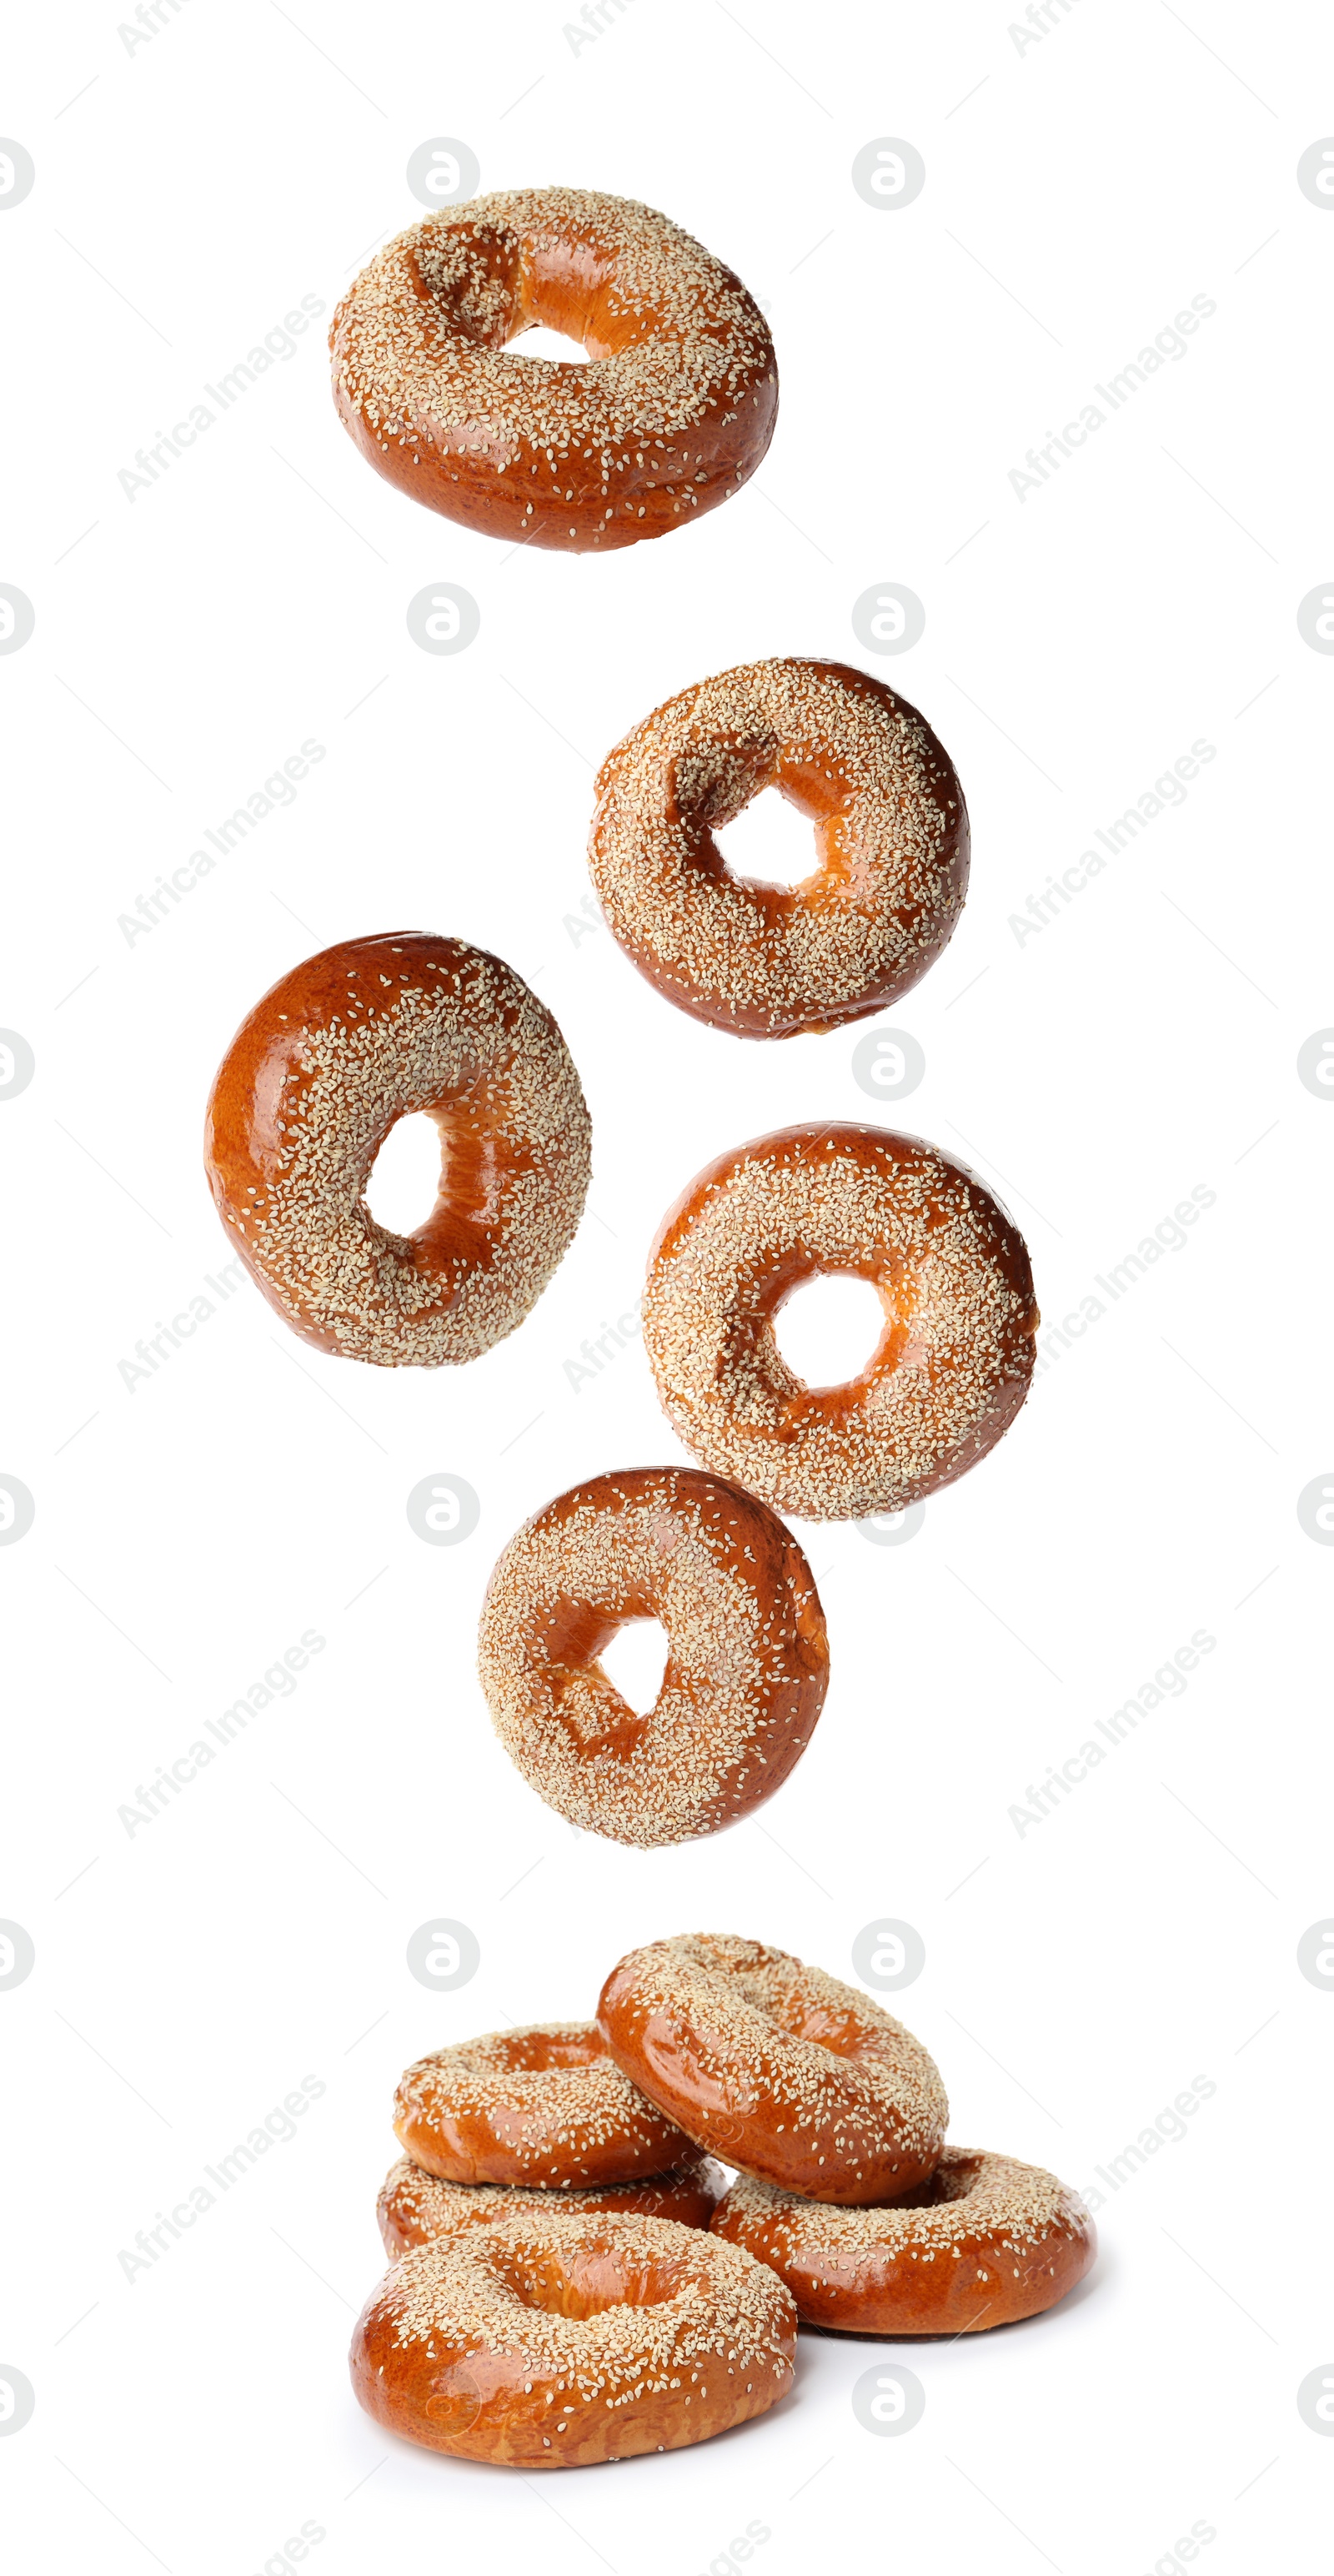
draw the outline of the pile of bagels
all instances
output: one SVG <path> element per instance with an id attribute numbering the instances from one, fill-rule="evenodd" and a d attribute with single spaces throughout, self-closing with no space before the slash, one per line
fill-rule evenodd
<path id="1" fill-rule="evenodd" d="M 595 2021 L 535 2024 L 440 2049 L 407 2068 L 396 2091 L 393 2126 L 405 2152 L 381 2186 L 377 2215 L 391 2267 L 359 2318 L 349 2358 L 356 2397 L 385 2428 L 436 2451 L 524 2469 L 584 2466 L 692 2445 L 766 2413 L 793 2385 L 798 2325 L 859 2336 L 959 2336 L 1028 2318 L 1057 2304 L 1089 2270 L 1097 2247 L 1093 2221 L 1076 2195 L 1049 2173 L 1002 2155 L 946 2145 L 947 2097 L 934 2061 L 918 2040 L 866 1994 L 780 1950 L 738 1936 L 698 1934 L 652 1942 L 622 1957 L 603 1984 Z"/>

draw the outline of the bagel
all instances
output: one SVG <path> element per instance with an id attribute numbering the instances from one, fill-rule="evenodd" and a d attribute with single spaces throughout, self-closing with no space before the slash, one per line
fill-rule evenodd
<path id="1" fill-rule="evenodd" d="M 426 2242 L 544 2210 L 667 2218 L 688 2226 L 705 2228 L 727 2185 L 720 2167 L 709 2157 L 694 2152 L 675 2167 L 637 2182 L 588 2190 L 544 2191 L 447 2182 L 403 2156 L 390 2170 L 377 2198 L 377 2220 L 387 2253 L 394 2259 Z"/>
<path id="2" fill-rule="evenodd" d="M 471 1361 L 514 1330 L 539 1298 L 577 1229 L 589 1178 L 590 1127 L 578 1076 L 554 1019 L 508 964 L 461 941 L 414 933 L 391 933 L 339 943 L 281 977 L 242 1023 L 215 1078 L 207 1110 L 205 1161 L 218 1212 L 253 1280 L 286 1323 L 320 1351 L 384 1365 L 429 1367 Z M 400 1116 L 429 1113 L 441 1134 L 441 1182 L 434 1210 L 410 1237 L 393 1234 L 369 1213 L 364 1192 L 379 1147 Z"/>
<path id="3" fill-rule="evenodd" d="M 338 305 L 330 331 L 335 408 L 362 455 L 398 490 L 474 530 L 542 547 L 606 552 L 689 523 L 721 503 L 753 473 L 770 443 L 777 403 L 777 374 L 769 331 L 760 310 L 734 273 L 662 215 L 639 203 L 592 191 L 553 187 L 495 193 L 417 222 L 381 249 Z M 583 343 L 589 363 L 555 364 L 513 352 L 505 344 L 539 324 Z"/>
<path id="4" fill-rule="evenodd" d="M 713 2230 L 770 2265 L 791 2290 L 804 2323 L 842 2332 L 895 2337 L 910 2334 L 950 2335 L 986 2330 L 1044 2311 L 1062 2299 L 1089 2270 L 1098 2247 L 1093 2220 L 1077 2196 L 1048 2172 L 1005 2156 L 947 2145 L 933 2176 L 888 2207 L 832 2208 L 747 2178 L 738 2180 L 714 2214 Z"/>
<path id="5" fill-rule="evenodd" d="M 775 1515 L 736 1485 L 688 1470 L 648 1468 L 603 1475 L 574 1488 L 533 1516 L 507 1545 L 490 1578 L 479 1628 L 479 1671 L 496 1730 L 518 1769 L 546 1802 L 577 1826 L 640 1847 L 674 1844 L 734 1822 L 774 1793 L 795 1765 L 820 1713 L 828 1679 L 828 1650 L 823 1614 L 803 1551 Z M 641 1717 L 628 1706 L 597 1660 L 622 1621 L 659 1619 L 668 1636 L 668 1660 L 654 1708 Z"/>
<path id="6" fill-rule="evenodd" d="M 599 773 L 588 863 L 604 916 L 626 954 L 663 996 L 697 1018 L 742 1037 L 777 1038 L 830 1029 L 878 1011 L 907 992 L 941 953 L 960 918 L 968 877 L 970 826 L 954 766 L 922 716 L 881 682 L 836 661 L 792 658 L 739 666 L 688 688 L 641 721 L 609 755 Z M 815 825 L 811 875 L 785 887 L 730 875 L 714 837 L 765 788 L 775 788 Z"/>
<path id="7" fill-rule="evenodd" d="M 692 2142 L 622 2075 L 594 2023 L 552 2021 L 488 2035 L 429 2054 L 406 2070 L 396 2091 L 393 2124 L 400 2143 L 415 2162 L 447 2182 L 554 2189 L 587 2189 L 654 2176 L 690 2156 Z"/>
<path id="8" fill-rule="evenodd" d="M 792 2385 L 797 2322 L 793 2300 L 775 2274 L 736 2245 L 663 2219 L 537 2213 L 424 2245 L 392 2267 L 358 2319 L 349 2356 L 358 2401 L 386 2430 L 459 2457 L 527 2468 L 572 2468 L 695 2444 L 768 2411 Z"/>
<path id="9" fill-rule="evenodd" d="M 650 1256 L 643 1309 L 645 1346 L 663 1408 L 685 1446 L 713 1473 L 733 1478 L 778 1511 L 819 1520 L 842 1520 L 901 1510 L 960 1476 L 998 1442 L 1023 1403 L 1033 1371 L 1038 1315 L 1027 1248 L 1017 1228 L 977 1176 L 936 1147 L 873 1126 L 834 1123 L 794 1126 L 722 1154 L 694 1179 L 665 1219 Z M 863 1371 L 842 1386 L 810 1387 L 797 1378 L 778 1350 L 773 1320 L 787 1296 L 817 1274 L 857 1275 L 876 1287 L 886 1318 L 879 1345 Z"/>
<path id="10" fill-rule="evenodd" d="M 660 1941 L 631 1952 L 610 1972 L 598 2004 L 599 2027 L 619 2068 L 689 2138 L 744 2172 L 821 2200 L 850 2204 L 875 2203 L 909 2190 L 933 2171 L 943 2142 L 948 2106 L 938 2070 L 921 2043 L 867 1996 L 780 1950 L 732 1936 L 696 1935 Z"/>

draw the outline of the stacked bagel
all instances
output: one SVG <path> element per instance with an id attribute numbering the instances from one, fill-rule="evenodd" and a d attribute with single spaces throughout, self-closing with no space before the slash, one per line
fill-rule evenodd
<path id="1" fill-rule="evenodd" d="M 359 2402 L 387 2428 L 461 2457 L 536 2468 L 582 2465 L 695 2443 L 765 2412 L 791 2387 L 798 2325 L 857 2335 L 958 2335 L 1024 2319 L 1056 2304 L 1090 2268 L 1097 2246 L 1092 2220 L 1075 2194 L 1048 2173 L 1004 2156 L 946 2145 L 947 2097 L 934 2061 L 911 2033 L 863 1993 L 780 1950 L 734 1936 L 692 1935 L 652 1943 L 625 1956 L 604 1982 L 596 2022 L 539 2024 L 440 2050 L 407 2068 L 395 2095 L 394 2128 L 406 2152 L 381 2187 L 377 2217 L 393 2265 L 358 2321 L 350 2362 Z M 716 2158 L 736 2169 L 729 2188 Z"/>

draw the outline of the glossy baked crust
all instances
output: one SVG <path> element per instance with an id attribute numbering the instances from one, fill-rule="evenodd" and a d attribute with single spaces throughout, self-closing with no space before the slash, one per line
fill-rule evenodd
<path id="1" fill-rule="evenodd" d="M 715 1831 L 753 1810 L 788 1778 L 818 1719 L 829 1675 L 824 1617 L 803 1551 L 776 1515 L 733 1483 L 687 1469 L 643 1468 L 592 1478 L 546 1505 L 512 1538 L 490 1577 L 480 1625 L 478 1667 L 496 1730 L 518 1768 L 547 1803 L 579 1827 L 638 1847 L 671 1844 Z M 598 1662 L 601 1652 L 623 1621 L 659 1620 L 668 1635 L 669 1655 L 657 1701 L 644 1716 L 632 1711 Z"/>
<path id="2" fill-rule="evenodd" d="M 722 2169 L 708 2156 L 693 2151 L 675 2167 L 641 2181 L 586 2190 L 545 2191 L 450 2183 L 403 2157 L 391 2168 L 378 2194 L 376 2216 L 387 2254 L 394 2259 L 422 2244 L 484 2226 L 554 2211 L 665 2218 L 686 2226 L 705 2228 L 727 2185 Z"/>
<path id="3" fill-rule="evenodd" d="M 589 1179 L 591 1129 L 577 1074 L 553 1016 L 505 962 L 460 940 L 402 931 L 342 942 L 293 968 L 251 1010 L 224 1056 L 207 1105 L 205 1160 L 213 1196 L 234 1247 L 264 1295 L 293 1330 L 322 1351 L 388 1366 L 434 1366 L 471 1360 L 516 1328 L 539 1297 L 576 1231 Z M 431 1115 L 441 1136 L 441 1179 L 433 1212 L 412 1235 L 397 1235 L 373 1219 L 364 1192 L 380 1145 L 397 1119 L 414 1111 Z"/>
<path id="4" fill-rule="evenodd" d="M 394 2265 L 358 2320 L 349 2360 L 359 2403 L 387 2430 L 455 2456 L 531 2469 L 585 2466 L 698 2443 L 768 2411 L 792 2386 L 797 2323 L 793 2300 L 775 2274 L 737 2247 L 663 2219 L 536 2215 L 425 2245 Z"/>
<path id="5" fill-rule="evenodd" d="M 606 552 L 687 524 L 734 493 L 760 463 L 772 434 L 778 391 L 773 346 L 763 315 L 734 273 L 668 219 L 640 203 L 592 191 L 556 187 L 495 193 L 416 223 L 380 250 L 337 307 L 330 333 L 335 404 L 349 435 L 377 471 L 410 497 L 479 532 L 541 547 Z M 583 343 L 588 363 L 553 364 L 505 345 L 537 324 Z"/>
<path id="6" fill-rule="evenodd" d="M 638 724 L 602 763 L 589 846 L 590 869 L 608 924 L 631 960 L 668 1000 L 707 1023 L 747 1038 L 777 1038 L 839 1026 L 884 1009 L 916 984 L 945 947 L 962 911 L 968 876 L 970 826 L 954 765 L 923 718 L 884 684 L 847 664 L 793 657 L 740 666 L 685 689 Z M 766 787 L 778 790 L 813 826 L 811 874 L 793 886 L 731 875 L 715 837 Z"/>
<path id="7" fill-rule="evenodd" d="M 406 2069 L 395 2095 L 393 2126 L 401 2144 L 416 2163 L 449 2182 L 551 2189 L 590 2188 L 656 2175 L 690 2155 L 691 2142 L 621 2073 L 593 2022 L 542 2023 L 485 2036 L 435 2052 Z"/>
<path id="8" fill-rule="evenodd" d="M 848 2333 L 897 2337 L 906 2334 L 954 2335 L 991 2329 L 1054 2307 L 1089 2270 L 1098 2248 L 1093 2220 L 1076 2194 L 1044 2170 L 983 2151 L 946 2146 L 934 2176 L 891 2206 L 837 2210 L 745 2178 L 737 2182 L 714 2214 L 713 2230 L 771 2265 L 792 2291 L 803 2323 Z"/>
<path id="9" fill-rule="evenodd" d="M 989 1190 L 966 1166 L 922 1140 L 858 1122 L 794 1125 L 726 1152 L 698 1174 L 666 1216 L 650 1255 L 643 1310 L 645 1346 L 664 1410 L 685 1446 L 711 1471 L 733 1478 L 783 1513 L 839 1521 L 901 1510 L 963 1474 L 995 1445 L 1016 1415 L 1031 1383 L 1039 1318 L 1024 1238 Z M 783 1301 L 810 1278 L 834 1272 L 863 1278 L 876 1288 L 886 1317 L 881 1340 L 862 1373 L 840 1386 L 810 1387 L 797 1378 L 780 1354 L 773 1327 Z"/>
<path id="10" fill-rule="evenodd" d="M 629 1953 L 609 1975 L 599 2002 L 599 2024 L 621 2070 L 688 2135 L 738 2169 L 791 2190 L 841 2204 L 875 2203 L 908 2190 L 935 2170 L 949 2109 L 935 2063 L 914 2036 L 863 1993 L 781 1951 L 733 1936 L 695 1935 L 660 1941 Z"/>

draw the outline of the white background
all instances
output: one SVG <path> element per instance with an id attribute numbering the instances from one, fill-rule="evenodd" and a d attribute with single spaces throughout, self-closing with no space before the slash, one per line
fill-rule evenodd
<path id="1" fill-rule="evenodd" d="M 0 225 L 9 289 L 5 579 L 34 603 L 33 639 L 4 662 L 8 879 L 0 1019 L 32 1045 L 36 1077 L 0 1107 L 8 1229 L 3 1457 L 37 1514 L 0 1561 L 9 1643 L 4 1914 L 32 1935 L 36 1968 L 0 2000 L 9 2102 L 2 2361 L 32 2381 L 37 2409 L 0 2455 L 26 2566 L 252 2576 L 310 2521 L 319 2576 L 410 2564 L 698 2576 L 754 2521 L 763 2576 L 823 2566 L 1142 2572 L 1200 2522 L 1211 2573 L 1289 2560 L 1314 2536 L 1334 2455 L 1297 2414 L 1297 2385 L 1334 2350 L 1316 2132 L 1332 2002 L 1298 1972 L 1295 1945 L 1332 1896 L 1314 1621 L 1331 1562 L 1298 1526 L 1296 1496 L 1329 1465 L 1326 1105 L 1297 1080 L 1298 1045 L 1332 1019 L 1322 748 L 1334 667 L 1299 636 L 1297 602 L 1329 576 L 1327 310 L 1334 221 L 1297 189 L 1298 154 L 1334 126 L 1330 34 L 1315 10 L 1080 0 L 1021 52 L 1005 11 L 636 0 L 576 52 L 556 1 L 500 11 L 191 0 L 131 52 L 107 9 L 71 4 L 13 26 L 3 119 L 38 175 Z M 803 2337 L 795 2394 L 763 2423 L 697 2451 L 543 2483 L 392 2446 L 352 2403 L 343 2358 L 354 2313 L 383 2267 L 372 2215 L 397 2072 L 423 2049 L 516 2019 L 591 2012 L 605 1970 L 633 1942 L 698 1926 L 763 1936 L 851 1976 L 851 1943 L 880 1909 L 919 1928 L 928 1964 L 897 2007 L 942 2064 L 957 2138 L 1047 2163 L 1082 2187 L 1199 2074 L 1217 2091 L 1106 2203 L 1097 2272 L 1062 2311 L 1001 2335 L 906 2348 L 927 2411 L 898 2441 L 862 2431 L 849 2391 L 885 2348 Z M 584 1474 L 679 1457 L 637 1345 L 575 1392 L 564 1363 L 636 1298 L 655 1222 L 697 1167 L 728 1144 L 797 1118 L 881 1115 L 971 1159 L 1024 1226 L 1051 1322 L 1201 1184 L 1217 1204 L 1044 1373 L 1012 1434 L 896 1548 L 844 1527 L 803 1530 L 830 1622 L 835 1678 L 809 1754 L 762 1816 L 698 1849 L 642 1857 L 570 1833 L 508 1766 L 473 1678 L 474 1623 L 488 1568 L 522 1515 Z M 117 476 L 307 293 L 331 306 L 384 232 L 416 219 L 407 155 L 440 133 L 471 144 L 486 187 L 564 182 L 645 197 L 733 263 L 770 313 L 782 383 L 774 446 L 749 488 L 697 527 L 606 559 L 510 551 L 418 510 L 370 473 L 334 420 L 321 323 L 133 500 Z M 503 953 L 556 1011 L 589 1094 L 596 1176 L 578 1241 L 521 1333 L 463 1372 L 382 1372 L 313 1357 L 246 1286 L 132 1390 L 118 1369 L 225 1254 L 199 1162 L 206 1086 L 238 1020 L 275 977 L 329 941 L 406 925 L 462 935 Z M 973 887 L 948 956 L 894 1014 L 928 1064 L 902 1111 L 868 1102 L 850 1070 L 857 1032 L 747 1046 L 672 1012 L 582 915 L 592 767 L 626 728 L 674 689 L 734 662 L 789 650 L 863 660 L 922 707 L 958 762 L 974 819 Z M 135 1835 L 116 1812 L 309 1627 L 328 1641 L 296 1687 Z M 132 2281 L 117 2256 L 309 2072 L 326 2086 L 296 2132 Z M 1009 920 L 1200 736 L 1217 749 L 1187 797 L 1022 945 Z M 327 754 L 283 809 L 132 944 L 117 920 L 310 736 Z M 1217 1647 L 1104 1764 L 1023 1835 L 1008 1813 L 1199 1628 Z M 1199 294 L 1218 311 L 1075 455 L 1021 501 L 1008 475 Z M 482 1966 L 464 1991 L 436 1997 L 408 1974 L 405 1943 L 436 1908 L 475 1930 Z M 878 211 L 852 189 L 853 154 L 883 134 L 915 142 L 928 177 L 914 205 Z M 918 646 L 874 663 L 853 638 L 852 602 L 888 579 L 926 604 Z M 478 601 L 479 639 L 455 659 L 413 644 L 406 603 L 441 579 Z M 404 1501 L 437 1471 L 475 1487 L 481 1523 L 457 1548 L 422 1545 Z"/>

